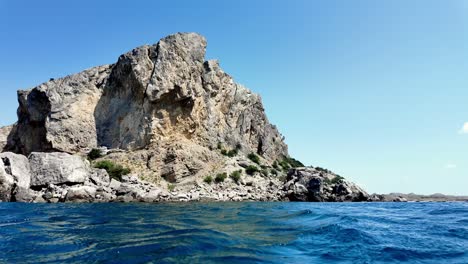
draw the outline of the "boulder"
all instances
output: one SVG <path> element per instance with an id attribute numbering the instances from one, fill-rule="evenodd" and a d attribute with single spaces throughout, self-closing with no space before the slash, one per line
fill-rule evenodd
<path id="1" fill-rule="evenodd" d="M 97 186 L 109 186 L 111 180 L 110 177 L 106 171 L 107 170 L 101 169 L 96 169 L 91 173 L 90 177 L 91 183 Z"/>
<path id="2" fill-rule="evenodd" d="M 151 203 L 159 201 L 160 193 L 161 195 L 161 190 L 157 189 L 155 189 L 148 192 L 142 194 L 139 200 L 141 202 L 147 202 Z"/>
<path id="3" fill-rule="evenodd" d="M 11 200 L 11 197 L 14 186 L 14 179 L 11 175 L 6 172 L 3 162 L 0 162 L 0 201 L 3 202 L 7 202 Z"/>
<path id="4" fill-rule="evenodd" d="M 34 202 L 37 197 L 42 195 L 40 193 L 30 189 L 20 188 L 22 187 L 17 187 L 13 192 L 12 200 L 13 200 L 16 202 L 29 203 Z"/>
<path id="5" fill-rule="evenodd" d="M 88 164 L 81 157 L 64 153 L 44 153 L 32 152 L 29 158 L 31 169 L 31 187 L 38 187 L 45 186 L 49 184 L 72 184 L 83 183 L 91 176 L 91 170 Z"/>
<path id="6" fill-rule="evenodd" d="M 96 188 L 89 186 L 78 186 L 74 187 L 71 187 L 68 191 L 66 196 L 65 199 L 66 202 L 73 202 L 77 203 L 84 202 L 92 202 L 95 200 L 96 192 Z"/>
<path id="7" fill-rule="evenodd" d="M 17 154 L 9 152 L 0 153 L 0 162 L 2 162 L 7 173 L 12 176 L 17 187 L 25 189 L 29 189 L 30 185 L 31 177 L 31 172 L 28 158 L 22 155 Z"/>

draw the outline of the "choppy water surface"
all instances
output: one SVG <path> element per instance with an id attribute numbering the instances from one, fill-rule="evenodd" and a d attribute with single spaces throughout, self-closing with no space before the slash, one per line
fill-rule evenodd
<path id="1" fill-rule="evenodd" d="M 201 203 L 177 204 L 28 204 L 2 203 L 0 207 L 0 263 L 7 263 L 220 263 L 441 263 L 468 263 L 468 203 L 342 203 L 328 204 L 306 203 Z"/>

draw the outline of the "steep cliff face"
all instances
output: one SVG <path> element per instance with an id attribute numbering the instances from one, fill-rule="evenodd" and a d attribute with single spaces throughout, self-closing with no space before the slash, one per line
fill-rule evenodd
<path id="1" fill-rule="evenodd" d="M 172 182 L 180 181 L 181 178 L 221 169 L 229 164 L 216 147 L 221 144 L 225 149 L 237 149 L 241 154 L 257 153 L 265 165 L 269 165 L 288 156 L 287 147 L 276 127 L 270 124 L 265 114 L 260 97 L 237 83 L 220 68 L 217 61 L 205 61 L 206 40 L 196 33 L 178 33 L 162 39 L 157 44 L 141 46 L 121 56 L 115 64 L 95 67 L 76 74 L 44 83 L 30 90 L 18 92 L 18 121 L 7 137 L 4 149 L 27 155 L 33 152 L 60 152 L 77 153 L 101 146 L 126 150 L 125 158 L 117 154 L 116 159 L 125 160 L 138 168 L 151 179 L 164 178 Z"/>

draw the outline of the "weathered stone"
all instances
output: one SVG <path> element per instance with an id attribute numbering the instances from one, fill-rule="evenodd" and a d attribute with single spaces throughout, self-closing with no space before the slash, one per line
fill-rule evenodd
<path id="1" fill-rule="evenodd" d="M 109 186 L 112 190 L 118 190 L 120 187 L 122 183 L 114 179 L 111 179 Z"/>
<path id="2" fill-rule="evenodd" d="M 11 175 L 13 178 L 16 186 L 22 188 L 27 189 L 30 187 L 31 175 L 30 167 L 29 163 L 28 158 L 22 155 L 7 152 L 3 153 L 0 153 L 0 162 L 2 162 L 7 173 Z"/>
<path id="3" fill-rule="evenodd" d="M 68 191 L 65 200 L 67 202 L 93 202 L 95 198 L 96 194 L 96 188 L 88 186 L 78 186 L 74 187 L 71 187 Z"/>
<path id="4" fill-rule="evenodd" d="M 161 193 L 161 190 L 157 189 L 155 189 L 141 195 L 140 199 L 139 197 L 140 202 L 150 202 L 148 203 L 157 202 L 159 199 L 159 197 Z"/>
<path id="5" fill-rule="evenodd" d="M 16 187 L 13 193 L 13 200 L 17 202 L 21 202 L 28 203 L 33 202 L 37 196 L 39 196 L 40 195 L 36 192 L 30 189 L 20 188 L 22 187 Z"/>
<path id="6" fill-rule="evenodd" d="M 234 81 L 230 76 L 222 71 L 217 61 L 205 61 L 206 39 L 196 33 L 178 33 L 162 39 L 156 44 L 139 47 L 119 57 L 116 64 L 97 67 L 63 78 L 51 80 L 27 91 L 18 91 L 19 103 L 17 129 L 12 130 L 7 148 L 23 154 L 42 151 L 60 151 L 72 153 L 101 146 L 131 150 L 144 149 L 150 165 L 141 174 L 156 174 L 154 181 L 162 177 L 171 182 L 180 182 L 184 178 L 205 173 L 204 168 L 219 166 L 224 160 L 216 146 L 220 143 L 227 150 L 237 149 L 241 154 L 258 153 L 267 164 L 288 155 L 286 146 L 281 135 L 266 117 L 260 97 Z"/>
<path id="7" fill-rule="evenodd" d="M 108 186 L 110 183 L 110 178 L 108 174 L 105 170 L 101 169 L 97 169 L 92 172 L 90 179 L 94 185 L 101 186 Z"/>
<path id="8" fill-rule="evenodd" d="M 2 162 L 0 162 L 0 201 L 5 202 L 7 202 L 11 200 L 11 196 L 14 186 L 14 180 L 12 176 L 5 171 L 5 168 Z"/>
<path id="9" fill-rule="evenodd" d="M 40 153 L 34 152 L 29 157 L 31 169 L 31 186 L 33 187 L 44 186 L 48 184 L 69 184 L 84 183 L 91 174 L 91 170 L 81 157 L 72 155 L 65 153 Z"/>
<path id="10" fill-rule="evenodd" d="M 5 151 L 5 147 L 7 146 L 8 142 L 8 140 L 13 129 L 14 129 L 14 125 L 10 126 L 0 127 L 0 152 Z"/>
<path id="11" fill-rule="evenodd" d="M 370 196 L 358 186 L 341 178 L 337 175 L 329 171 L 324 170 L 311 167 L 307 167 L 303 168 L 299 168 L 291 169 L 288 174 L 288 182 L 283 186 L 287 193 L 287 198 L 292 201 L 330 202 L 343 201 L 366 201 L 370 200 Z"/>

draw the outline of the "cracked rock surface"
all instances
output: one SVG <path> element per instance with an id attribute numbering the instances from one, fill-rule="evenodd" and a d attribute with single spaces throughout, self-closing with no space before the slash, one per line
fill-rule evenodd
<path id="1" fill-rule="evenodd" d="M 267 118 L 260 96 L 234 81 L 232 77 L 222 70 L 217 60 L 207 60 L 205 56 L 207 40 L 197 33 L 178 33 L 165 37 L 155 44 L 138 47 L 120 56 L 116 63 L 92 68 L 62 78 L 52 79 L 31 89 L 18 91 L 18 120 L 14 125 L 0 128 L 0 149 L 3 153 L 0 165 L 0 200 L 7 201 L 42 202 L 141 201 L 146 202 L 208 200 L 234 201 L 247 200 L 311 200 L 310 182 L 304 182 L 298 174 L 292 188 L 283 188 L 291 163 L 278 168 L 278 162 L 289 160 L 288 148 L 277 128 Z M 132 171 L 120 179 L 111 178 L 107 172 L 94 168 L 95 163 L 106 159 Z M 104 157 L 90 163 L 85 156 L 93 149 L 102 149 Z M 224 173 L 226 180 L 208 184 L 207 175 L 213 178 Z M 237 171 L 241 174 L 236 178 L 228 177 Z M 256 161 L 247 157 L 258 156 Z M 350 189 L 344 185 L 343 193 Z M 317 200 L 330 199 L 325 196 Z"/>

